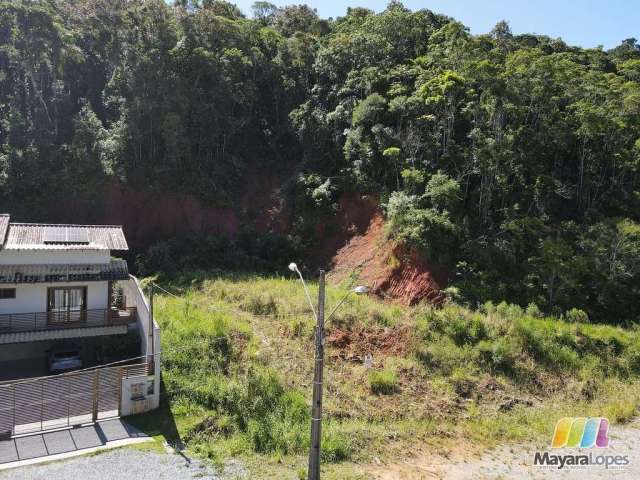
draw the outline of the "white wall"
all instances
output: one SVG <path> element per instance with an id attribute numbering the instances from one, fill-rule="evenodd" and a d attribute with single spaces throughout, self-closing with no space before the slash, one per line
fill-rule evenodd
<path id="1" fill-rule="evenodd" d="M 121 408 L 120 415 L 124 416 L 143 413 L 156 408 L 159 406 L 157 403 L 155 396 L 151 396 L 147 394 L 147 389 L 150 383 L 154 382 L 154 391 L 156 387 L 154 380 L 152 378 L 145 376 L 137 376 L 139 377 L 125 378 L 122 379 L 121 401 Z M 143 398 L 133 398 L 132 393 L 132 388 L 134 384 L 142 384 L 144 396 Z"/>
<path id="2" fill-rule="evenodd" d="M 1 288 L 16 288 L 16 299 L 0 299 L 0 314 L 13 313 L 22 313 L 47 312 L 47 287 L 60 287 L 87 286 L 87 309 L 104 309 L 108 308 L 108 281 L 91 281 L 89 282 L 72 282 L 50 283 L 20 284 L 3 284 Z"/>
<path id="3" fill-rule="evenodd" d="M 159 405 L 160 381 L 160 329 L 154 318 L 151 323 L 151 318 L 148 301 L 143 294 L 138 279 L 130 274 L 130 280 L 125 282 L 120 283 L 123 288 L 123 292 L 126 298 L 127 306 L 135 306 L 137 310 L 137 319 L 141 340 L 141 351 L 143 355 L 154 355 L 154 393 L 152 397 L 149 397 L 149 409 L 156 409 Z M 123 388 L 123 403 L 125 400 L 125 391 Z M 151 333 L 151 324 L 153 325 L 153 333 Z M 151 338 L 153 338 L 153 349 L 151 343 Z"/>
<path id="4" fill-rule="evenodd" d="M 0 250 L 0 265 L 10 265 L 27 264 L 31 265 L 54 264 L 83 264 L 106 263 L 110 262 L 110 250 Z"/>

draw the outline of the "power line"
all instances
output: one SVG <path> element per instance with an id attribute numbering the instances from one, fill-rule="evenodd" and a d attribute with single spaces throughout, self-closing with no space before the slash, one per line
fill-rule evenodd
<path id="1" fill-rule="evenodd" d="M 253 317 L 264 318 L 278 318 L 300 316 L 306 315 L 311 312 L 287 312 L 267 314 L 257 314 L 235 307 L 220 308 L 209 305 L 205 307 L 212 311 L 217 311 L 227 313 L 234 313 L 242 315 L 249 315 Z M 349 276 L 351 279 L 347 291 L 351 290 L 352 286 L 359 280 L 361 272 L 360 272 L 355 276 L 352 275 L 359 269 L 368 263 L 374 258 L 381 246 L 377 246 L 372 255 L 359 263 L 353 267 Z M 186 299 L 168 290 L 152 281 L 152 285 L 168 295 L 179 300 L 186 301 Z M 195 302 L 196 307 L 203 307 L 196 302 Z M 343 298 L 339 303 L 345 300 Z"/>
<path id="2" fill-rule="evenodd" d="M 183 299 L 180 296 L 171 292 L 170 292 L 154 282 L 150 282 L 150 284 L 167 294 L 178 299 Z"/>

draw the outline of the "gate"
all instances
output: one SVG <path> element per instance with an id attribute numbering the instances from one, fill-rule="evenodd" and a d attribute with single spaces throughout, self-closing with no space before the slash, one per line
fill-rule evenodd
<path id="1" fill-rule="evenodd" d="M 7 436 L 25 434 L 78 425 L 119 416 L 123 375 L 131 368 L 139 368 L 139 365 L 100 368 L 88 371 L 76 372 L 9 383 L 0 384 L 0 436 Z"/>

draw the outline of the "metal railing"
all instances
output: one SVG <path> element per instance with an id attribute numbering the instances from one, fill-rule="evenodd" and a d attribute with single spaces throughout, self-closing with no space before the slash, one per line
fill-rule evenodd
<path id="1" fill-rule="evenodd" d="M 0 314 L 0 333 L 58 330 L 72 328 L 85 328 L 128 324 L 136 321 L 136 307 L 127 307 L 122 309 L 101 309 L 66 311 L 58 311 L 10 314 Z"/>

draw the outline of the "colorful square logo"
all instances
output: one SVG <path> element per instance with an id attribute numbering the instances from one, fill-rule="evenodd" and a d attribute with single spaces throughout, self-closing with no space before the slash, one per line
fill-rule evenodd
<path id="1" fill-rule="evenodd" d="M 559 420 L 556 425 L 551 445 L 552 448 L 590 448 L 594 447 L 601 448 L 609 447 L 609 440 L 608 435 L 609 423 L 608 419 L 599 417 L 566 417 Z"/>

